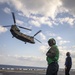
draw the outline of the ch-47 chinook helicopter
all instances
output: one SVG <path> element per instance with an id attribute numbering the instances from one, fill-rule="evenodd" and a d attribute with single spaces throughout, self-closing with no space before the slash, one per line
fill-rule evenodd
<path id="1" fill-rule="evenodd" d="M 40 41 L 33 37 L 35 36 L 42 31 L 40 30 L 36 34 L 34 34 L 34 36 L 30 36 L 22 33 L 22 32 L 20 32 L 19 28 L 26 29 L 26 30 L 30 30 L 31 31 L 31 29 L 26 28 L 19 26 L 16 25 L 16 20 L 15 20 L 15 16 L 14 13 L 12 12 L 13 20 L 14 20 L 14 24 L 12 25 L 11 26 L 9 25 L 9 26 L 3 26 L 3 27 L 12 27 L 10 28 L 10 31 L 13 36 L 14 37 L 20 40 L 25 42 L 26 45 L 26 42 L 30 43 L 35 44 L 35 42 L 34 39 L 41 43 Z M 19 27 L 19 28 L 18 28 Z"/>

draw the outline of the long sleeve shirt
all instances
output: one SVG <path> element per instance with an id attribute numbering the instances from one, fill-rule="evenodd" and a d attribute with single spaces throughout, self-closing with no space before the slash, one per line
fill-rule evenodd
<path id="1" fill-rule="evenodd" d="M 59 50 L 57 46 L 55 45 L 53 45 L 48 51 L 46 55 L 47 55 L 47 59 L 46 57 L 48 64 L 49 64 L 53 62 L 58 62 L 59 56 Z M 48 55 L 49 52 L 50 55 Z"/>
<path id="2" fill-rule="evenodd" d="M 65 64 L 66 67 L 69 67 L 70 66 L 71 68 L 72 64 L 72 60 L 70 56 L 69 55 L 66 59 Z"/>

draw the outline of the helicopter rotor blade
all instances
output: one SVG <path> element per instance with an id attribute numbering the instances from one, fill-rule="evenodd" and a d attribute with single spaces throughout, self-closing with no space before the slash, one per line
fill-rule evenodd
<path id="1" fill-rule="evenodd" d="M 35 36 L 42 31 L 40 30 L 35 34 L 33 35 Z"/>
<path id="2" fill-rule="evenodd" d="M 25 29 L 30 31 L 32 30 L 24 27 L 18 26 L 20 28 Z"/>
<path id="3" fill-rule="evenodd" d="M 9 26 L 2 26 L 5 27 L 11 27 L 11 25 L 7 25 Z"/>
<path id="4" fill-rule="evenodd" d="M 14 21 L 15 26 L 16 24 L 16 22 L 14 12 L 12 12 L 13 19 Z"/>
<path id="5" fill-rule="evenodd" d="M 40 43 L 42 43 L 42 42 L 35 38 L 34 39 L 36 40 Z"/>

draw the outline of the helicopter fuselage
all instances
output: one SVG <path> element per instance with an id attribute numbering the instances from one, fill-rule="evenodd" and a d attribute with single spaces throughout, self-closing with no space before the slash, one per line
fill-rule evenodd
<path id="1" fill-rule="evenodd" d="M 14 15 L 14 12 L 12 12 L 12 17 L 13 17 L 14 24 L 10 26 L 8 25 L 8 26 L 3 26 L 3 27 L 12 27 L 10 28 L 10 31 L 13 36 L 14 37 L 22 41 L 25 42 L 25 43 L 28 42 L 29 43 L 35 44 L 35 42 L 34 39 L 41 43 L 38 39 L 34 38 L 36 35 L 41 32 L 41 30 L 38 31 L 36 34 L 33 35 L 33 36 L 27 35 L 22 33 L 22 32 L 20 32 L 19 28 L 25 29 L 31 31 L 31 29 L 16 25 L 15 15 Z M 18 27 L 19 27 L 19 28 Z"/>
<path id="2" fill-rule="evenodd" d="M 26 34 L 21 33 L 19 29 L 16 25 L 12 25 L 10 31 L 13 36 L 14 37 L 25 42 L 26 44 L 26 42 L 33 43 L 34 45 L 35 41 L 34 43 L 34 37 L 26 35 Z"/>

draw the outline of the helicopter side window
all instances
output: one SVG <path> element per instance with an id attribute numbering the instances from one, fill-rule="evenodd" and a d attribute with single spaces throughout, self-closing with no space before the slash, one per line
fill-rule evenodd
<path id="1" fill-rule="evenodd" d="M 16 27 L 15 30 L 19 32 L 21 31 Z"/>
<path id="2" fill-rule="evenodd" d="M 21 32 L 19 31 L 21 30 L 17 29 L 18 32 Z"/>

